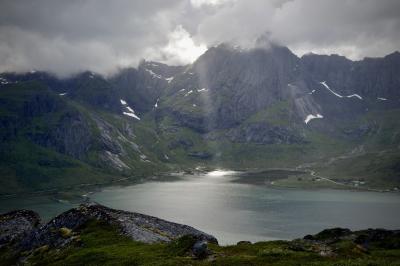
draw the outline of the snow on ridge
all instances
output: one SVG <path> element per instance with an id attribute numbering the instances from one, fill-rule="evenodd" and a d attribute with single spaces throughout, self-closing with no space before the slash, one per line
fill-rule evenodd
<path id="1" fill-rule="evenodd" d="M 152 75 L 150 76 L 156 77 L 154 78 L 162 79 L 162 76 L 155 73 L 153 71 L 146 68 L 144 69 Z"/>
<path id="2" fill-rule="evenodd" d="M 306 125 L 307 124 L 309 124 L 307 123 L 314 119 L 320 119 L 324 117 L 320 114 L 315 115 L 309 114 L 304 121 Z"/>
<path id="3" fill-rule="evenodd" d="M 361 100 L 363 100 L 363 99 L 360 95 L 356 94 L 352 94 L 352 95 L 345 96 L 348 98 L 356 97 L 357 98 Z"/>
<path id="4" fill-rule="evenodd" d="M 174 78 L 174 76 L 172 76 L 168 78 L 165 78 L 165 79 L 169 84 Z"/>
<path id="5" fill-rule="evenodd" d="M 379 97 L 376 99 L 382 101 L 387 101 L 388 99 L 387 98 Z"/>
<path id="6" fill-rule="evenodd" d="M 333 94 L 338 97 L 341 98 L 345 97 L 347 98 L 351 98 L 355 97 L 361 100 L 363 100 L 363 99 L 360 95 L 356 94 L 349 95 L 347 96 L 343 96 L 337 93 L 331 89 L 330 88 L 326 82 L 327 81 L 320 81 L 322 82 L 318 82 L 321 84 Z"/>
<path id="7" fill-rule="evenodd" d="M 7 84 L 12 83 L 6 79 L 2 77 L 0 77 L 0 83 L 4 85 Z"/>
<path id="8" fill-rule="evenodd" d="M 330 89 L 331 88 L 327 85 L 326 81 L 321 81 L 323 82 L 318 82 L 321 84 L 333 94 L 338 97 L 341 98 L 343 98 L 343 96 L 337 93 Z"/>
<path id="9" fill-rule="evenodd" d="M 185 97 L 191 94 L 192 92 L 193 94 L 193 90 L 191 90 L 187 92 L 184 96 Z"/>
<path id="10" fill-rule="evenodd" d="M 204 88 L 200 89 L 198 89 L 197 92 L 209 91 L 207 90 L 209 89 Z"/>
<path id="11" fill-rule="evenodd" d="M 132 117 L 138 120 L 140 120 L 140 118 L 136 115 L 134 113 L 128 112 L 123 112 L 124 115 Z"/>
<path id="12" fill-rule="evenodd" d="M 129 106 L 128 106 L 126 101 L 122 99 L 120 99 L 121 104 L 130 112 L 123 112 L 123 114 L 137 119 L 140 120 L 140 118 L 136 115 L 134 110 Z"/>

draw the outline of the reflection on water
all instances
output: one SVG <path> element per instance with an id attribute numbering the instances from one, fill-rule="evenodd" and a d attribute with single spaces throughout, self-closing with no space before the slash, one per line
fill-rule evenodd
<path id="1" fill-rule="evenodd" d="M 362 229 L 370 227 L 400 228 L 400 195 L 385 193 L 340 191 L 336 190 L 293 190 L 277 189 L 231 182 L 240 173 L 229 171 L 217 170 L 204 175 L 186 175 L 183 180 L 168 183 L 152 182 L 133 186 L 109 188 L 93 195 L 92 199 L 98 202 L 114 208 L 145 213 L 173 221 L 190 225 L 216 236 L 222 244 L 231 244 L 241 240 L 247 240 L 254 241 L 276 239 L 291 239 L 311 233 L 315 233 L 326 228 L 339 226 L 354 229 Z"/>
<path id="2" fill-rule="evenodd" d="M 113 208 L 139 212 L 190 225 L 216 236 L 221 244 L 232 244 L 242 240 L 254 241 L 276 239 L 293 239 L 331 227 L 345 227 L 353 229 L 363 229 L 372 227 L 382 227 L 391 229 L 400 228 L 400 195 L 390 193 L 360 192 L 329 190 L 273 189 L 269 187 L 244 184 L 233 182 L 242 173 L 223 170 L 217 170 L 206 174 L 186 175 L 160 182 L 151 182 L 124 187 L 109 187 L 100 192 L 91 195 L 91 199 L 105 205 Z M 75 206 L 68 202 L 50 201 L 42 196 L 32 198 L 24 198 L 4 199 L 0 200 L 0 213 L 14 209 L 32 209 L 38 212 L 47 219 Z"/>

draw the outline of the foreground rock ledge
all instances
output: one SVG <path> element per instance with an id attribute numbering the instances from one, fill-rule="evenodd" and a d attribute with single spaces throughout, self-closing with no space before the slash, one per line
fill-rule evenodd
<path id="1" fill-rule="evenodd" d="M 191 235 L 200 240 L 218 244 L 217 239 L 213 236 L 205 233 L 187 225 L 170 222 L 165 220 L 143 214 L 112 209 L 95 203 L 86 203 L 61 214 L 45 224 L 40 223 L 39 215 L 34 212 L 25 210 L 15 211 L 0 215 L 0 247 L 6 245 L 12 244 L 14 248 L 21 251 L 34 249 L 42 246 L 61 247 L 74 240 L 72 232 L 78 229 L 90 220 L 97 220 L 115 226 L 120 230 L 121 234 L 128 236 L 133 240 L 146 243 L 167 242 L 174 240 L 186 235 Z"/>

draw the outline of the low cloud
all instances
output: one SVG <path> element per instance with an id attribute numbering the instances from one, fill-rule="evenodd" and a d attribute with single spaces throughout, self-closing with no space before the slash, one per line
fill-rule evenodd
<path id="1" fill-rule="evenodd" d="M 267 33 L 270 39 L 287 46 L 299 55 L 309 52 L 324 53 L 338 53 L 357 60 L 366 56 L 382 56 L 400 48 L 400 1 L 392 0 L 345 0 L 339 1 L 321 0 L 317 1 L 301 0 L 163 0 L 132 1 L 126 0 L 109 1 L 103 0 L 89 0 L 75 1 L 47 0 L 28 1 L 18 0 L 0 0 L 0 71 L 28 71 L 32 69 L 51 71 L 63 77 L 84 70 L 90 70 L 104 74 L 114 73 L 121 66 L 134 66 L 142 59 L 157 60 L 172 64 L 184 64 L 192 62 L 209 46 L 228 41 L 250 47 L 259 36 Z"/>

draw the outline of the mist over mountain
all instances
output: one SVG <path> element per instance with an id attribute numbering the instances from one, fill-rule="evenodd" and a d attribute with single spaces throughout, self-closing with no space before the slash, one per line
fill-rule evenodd
<path id="1" fill-rule="evenodd" d="M 32 71 L 24 74 L 2 73 L 0 87 L 1 171 L 8 179 L 2 179 L 2 194 L 35 189 L 44 189 L 75 185 L 86 182 L 104 182 L 125 177 L 136 179 L 151 173 L 201 165 L 242 168 L 255 167 L 267 168 L 280 167 L 304 168 L 322 171 L 339 180 L 357 180 L 361 177 L 374 187 L 396 186 L 399 182 L 400 126 L 398 119 L 400 104 L 400 52 L 394 52 L 382 58 L 366 58 L 360 61 L 353 61 L 341 56 L 309 54 L 298 57 L 286 47 L 275 44 L 248 49 L 225 43 L 209 49 L 192 64 L 177 66 L 143 60 L 137 68 L 126 68 L 109 77 L 86 71 L 64 79 L 58 78 L 49 73 Z"/>
<path id="2" fill-rule="evenodd" d="M 0 0 L 0 265 L 336 265 L 399 265 L 400 258 L 400 1 L 394 0 L 160 0 L 130 1 L 85 0 L 75 1 L 49 0 Z"/>

